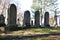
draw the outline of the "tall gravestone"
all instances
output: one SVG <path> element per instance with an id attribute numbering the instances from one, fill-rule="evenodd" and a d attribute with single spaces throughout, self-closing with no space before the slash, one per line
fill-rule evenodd
<path id="1" fill-rule="evenodd" d="M 35 27 L 40 27 L 40 15 L 39 11 L 36 11 L 35 14 Z"/>
<path id="2" fill-rule="evenodd" d="M 9 9 L 8 10 L 8 25 L 7 23 L 8 30 L 13 30 L 17 29 L 16 19 L 17 17 L 17 9 L 15 5 L 13 4 L 11 4 Z"/>
<path id="3" fill-rule="evenodd" d="M 44 19 L 44 25 L 45 27 L 49 27 L 50 26 L 49 23 L 49 12 L 45 12 Z"/>
<path id="4" fill-rule="evenodd" d="M 24 12 L 24 24 L 26 27 L 30 27 L 30 12 L 28 10 Z"/>

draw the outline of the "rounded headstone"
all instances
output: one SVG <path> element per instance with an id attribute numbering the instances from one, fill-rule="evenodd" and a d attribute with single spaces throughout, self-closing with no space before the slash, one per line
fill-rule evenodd
<path id="1" fill-rule="evenodd" d="M 40 27 L 40 13 L 41 12 L 37 11 L 35 13 L 35 27 Z"/>
<path id="2" fill-rule="evenodd" d="M 7 19 L 8 23 L 7 26 L 8 30 L 13 30 L 17 29 L 16 18 L 17 20 L 17 9 L 15 4 L 11 4 L 10 7 L 9 9 L 8 7 L 8 21 Z"/>
<path id="3" fill-rule="evenodd" d="M 30 12 L 28 10 L 24 12 L 24 24 L 26 27 L 30 27 Z"/>
<path id="4" fill-rule="evenodd" d="M 49 22 L 49 12 L 45 12 L 44 19 L 44 26 L 46 27 L 50 27 Z"/>

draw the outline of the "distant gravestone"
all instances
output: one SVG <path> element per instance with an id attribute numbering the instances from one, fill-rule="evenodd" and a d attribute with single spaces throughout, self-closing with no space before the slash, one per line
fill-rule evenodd
<path id="1" fill-rule="evenodd" d="M 27 11 L 25 11 L 24 16 L 24 24 L 26 27 L 30 27 L 30 13 L 27 9 Z"/>
<path id="2" fill-rule="evenodd" d="M 59 25 L 57 23 L 57 17 L 58 17 L 55 13 L 54 17 L 55 21 L 56 21 L 55 26 Z"/>
<path id="3" fill-rule="evenodd" d="M 35 14 L 35 27 L 40 27 L 40 15 L 39 11 L 36 11 Z"/>
<path id="4" fill-rule="evenodd" d="M 49 23 L 49 12 L 45 12 L 44 19 L 44 25 L 45 27 L 49 27 L 50 26 Z"/>
<path id="5" fill-rule="evenodd" d="M 8 10 L 8 25 L 7 23 L 8 30 L 13 30 L 17 29 L 16 19 L 17 17 L 17 9 L 15 5 L 13 4 L 11 4 L 9 9 Z"/>
<path id="6" fill-rule="evenodd" d="M 18 27 L 20 27 L 20 19 L 18 17 L 17 22 Z"/>
<path id="7" fill-rule="evenodd" d="M 33 19 L 31 22 L 31 26 L 33 27 Z"/>
<path id="8" fill-rule="evenodd" d="M 5 26 L 5 18 L 2 13 L 0 16 L 0 26 Z"/>

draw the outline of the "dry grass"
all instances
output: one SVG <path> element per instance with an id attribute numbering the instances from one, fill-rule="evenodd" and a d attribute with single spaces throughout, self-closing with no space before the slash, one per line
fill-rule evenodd
<path id="1" fill-rule="evenodd" d="M 8 34 L 0 33 L 0 35 L 5 36 L 6 35 L 10 35 L 17 36 L 15 35 L 26 36 L 30 36 L 39 34 L 43 34 L 56 33 L 60 33 L 60 28 L 55 29 L 57 28 L 50 29 L 52 28 L 31 28 L 29 29 L 21 30 L 9 32 Z M 4 31 L 4 28 L 0 28 L 3 30 L 1 31 L 0 32 Z"/>
<path id="2" fill-rule="evenodd" d="M 23 30 L 13 31 L 7 34 L 3 33 L 0 34 L 0 36 L 4 37 L 5 36 L 31 36 L 39 34 L 48 34 L 52 32 L 54 33 L 57 32 L 55 33 L 60 33 L 60 28 L 52 28 L 54 29 L 48 28 L 32 28 Z M 40 37 L 42 38 L 38 37 L 28 38 L 23 38 L 23 40 L 60 40 L 60 36 L 49 36 L 47 37 Z M 4 29 L 5 28 L 1 28 L 3 32 Z"/>

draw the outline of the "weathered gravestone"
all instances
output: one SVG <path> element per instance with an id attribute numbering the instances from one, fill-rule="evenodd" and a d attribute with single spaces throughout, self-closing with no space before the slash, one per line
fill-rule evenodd
<path id="1" fill-rule="evenodd" d="M 27 11 L 25 11 L 24 16 L 24 23 L 25 27 L 30 27 L 30 13 L 27 9 Z"/>
<path id="2" fill-rule="evenodd" d="M 17 17 L 17 9 L 15 5 L 13 4 L 11 4 L 9 9 L 8 10 L 8 22 L 7 26 L 8 30 L 13 30 L 17 29 L 16 19 Z"/>
<path id="3" fill-rule="evenodd" d="M 44 25 L 45 27 L 49 27 L 50 26 L 49 23 L 49 12 L 45 12 L 44 19 Z"/>
<path id="4" fill-rule="evenodd" d="M 35 27 L 40 27 L 40 15 L 39 11 L 36 11 L 35 14 Z"/>
<path id="5" fill-rule="evenodd" d="M 2 13 L 0 16 L 0 26 L 5 26 L 5 18 Z"/>

